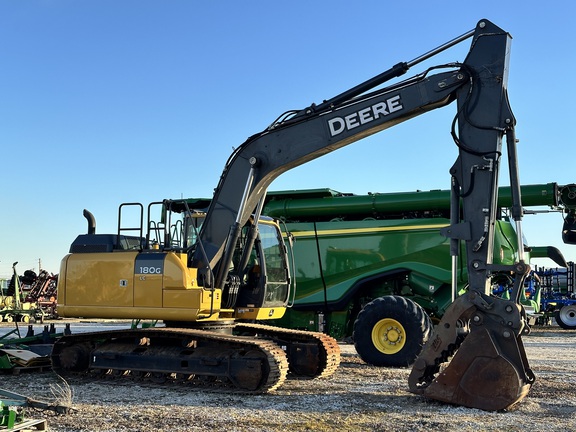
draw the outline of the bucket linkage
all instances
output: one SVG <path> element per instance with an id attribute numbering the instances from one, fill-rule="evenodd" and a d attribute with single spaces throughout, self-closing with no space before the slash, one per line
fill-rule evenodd
<path id="1" fill-rule="evenodd" d="M 508 300 L 471 290 L 457 298 L 448 309 L 414 365 L 409 378 L 409 387 L 411 392 L 436 400 L 489 411 L 501 410 L 509 408 L 524 398 L 535 380 L 534 374 L 529 367 L 521 336 L 528 334 L 530 330 L 526 322 L 524 309 L 518 301 L 519 290 L 525 278 L 517 277 L 512 298 Z M 520 273 L 525 273 L 526 269 L 521 269 Z"/>

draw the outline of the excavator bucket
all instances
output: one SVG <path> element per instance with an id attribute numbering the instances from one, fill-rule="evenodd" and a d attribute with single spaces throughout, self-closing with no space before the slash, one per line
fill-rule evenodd
<path id="1" fill-rule="evenodd" d="M 535 380 L 534 375 L 529 367 L 520 335 L 530 331 L 524 323 L 522 306 L 514 302 L 472 291 L 456 299 L 435 329 L 433 334 L 414 365 L 409 380 L 410 391 L 434 400 L 490 411 L 503 410 L 509 408 L 524 398 Z"/>

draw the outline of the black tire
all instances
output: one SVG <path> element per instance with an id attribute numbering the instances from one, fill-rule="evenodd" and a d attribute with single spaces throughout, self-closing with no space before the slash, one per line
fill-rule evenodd
<path id="1" fill-rule="evenodd" d="M 559 326 L 564 329 L 571 330 L 576 329 L 576 303 L 571 305 L 564 305 L 560 310 L 556 311 L 555 316 L 556 321 Z"/>
<path id="2" fill-rule="evenodd" d="M 432 322 L 422 307 L 411 300 L 403 297 L 390 295 L 377 298 L 370 302 L 360 311 L 354 324 L 353 338 L 356 351 L 364 362 L 375 366 L 398 367 L 405 367 L 413 364 L 432 332 Z"/>

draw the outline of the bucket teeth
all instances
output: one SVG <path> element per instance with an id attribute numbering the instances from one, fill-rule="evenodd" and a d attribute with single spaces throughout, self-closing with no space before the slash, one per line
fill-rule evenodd
<path id="1" fill-rule="evenodd" d="M 435 329 L 433 334 L 415 363 L 409 378 L 409 387 L 411 392 L 439 401 L 490 411 L 507 409 L 525 397 L 534 381 L 534 376 L 528 365 L 525 352 L 520 335 L 527 330 L 521 308 L 514 302 L 473 292 L 470 292 L 456 299 Z"/>

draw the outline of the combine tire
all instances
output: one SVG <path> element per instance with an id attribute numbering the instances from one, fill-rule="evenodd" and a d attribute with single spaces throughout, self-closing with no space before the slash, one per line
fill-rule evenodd
<path id="1" fill-rule="evenodd" d="M 555 313 L 555 318 L 557 323 L 560 327 L 564 329 L 571 330 L 576 329 L 576 303 L 571 305 L 564 305 L 560 310 Z"/>
<path id="2" fill-rule="evenodd" d="M 356 350 L 364 362 L 375 366 L 398 367 L 405 367 L 411 365 L 420 353 L 432 330 L 432 322 L 422 307 L 411 300 L 403 297 L 390 295 L 377 298 L 365 306 L 358 315 L 354 325 L 353 339 Z"/>

